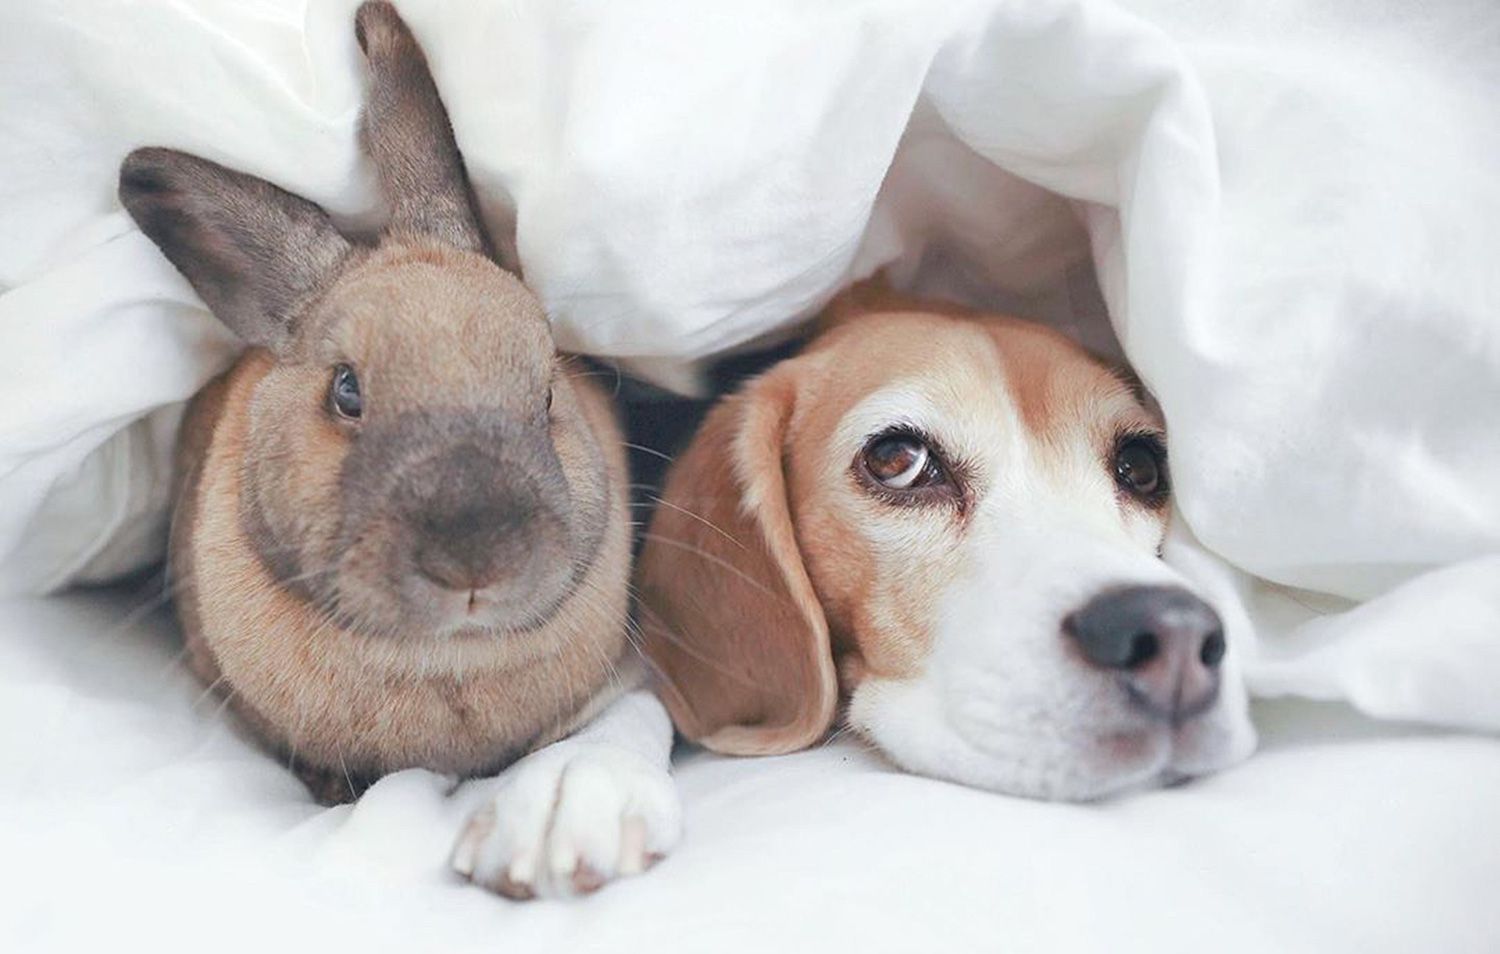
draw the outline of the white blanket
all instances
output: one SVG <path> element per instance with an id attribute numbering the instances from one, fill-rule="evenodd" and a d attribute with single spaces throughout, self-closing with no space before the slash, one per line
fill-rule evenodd
<path id="1" fill-rule="evenodd" d="M 687 825 L 680 850 L 645 876 L 611 885 L 583 902 L 511 904 L 462 882 L 444 868 L 452 836 L 486 788 L 474 782 L 448 797 L 449 781 L 416 769 L 384 778 L 354 806 L 319 809 L 294 777 L 248 742 L 175 660 L 179 647 L 165 613 L 121 619 L 138 599 L 92 595 L 0 605 L 0 948 L 18 954 L 96 952 L 500 954 L 766 954 L 965 954 L 1004 951 L 1050 954 L 1494 954 L 1500 934 L 1500 811 L 1500 740 L 1372 724 L 1337 706 L 1282 700 L 1257 706 L 1263 749 L 1249 762 L 1217 777 L 1098 805 L 1051 804 L 1004 797 L 897 772 L 848 740 L 782 759 L 729 759 L 695 752 L 677 762 Z"/>
<path id="2" fill-rule="evenodd" d="M 1260 626 L 1248 670 L 1258 692 L 1347 698 L 1374 715 L 1500 729 L 1500 329 L 1500 15 L 1491 1 L 1267 3 L 1071 0 L 933 3 L 924 0 L 544 2 L 401 2 L 428 53 L 489 220 L 502 233 L 516 212 L 519 257 L 568 348 L 623 358 L 670 381 L 694 360 L 788 328 L 852 278 L 889 263 L 902 284 L 993 289 L 1021 312 L 1079 314 L 1075 264 L 1090 252 L 1121 345 L 1166 409 L 1181 514 L 1203 547 L 1181 558 L 1210 574 L 1233 618 Z M 146 143 L 182 147 L 267 177 L 357 223 L 375 212 L 371 176 L 354 143 L 360 87 L 348 0 L 57 0 L 0 7 L 0 566 L 5 589 L 35 592 L 116 574 L 160 556 L 171 431 L 180 403 L 230 357 L 233 344 L 114 202 L 115 167 L 128 148 Z"/>

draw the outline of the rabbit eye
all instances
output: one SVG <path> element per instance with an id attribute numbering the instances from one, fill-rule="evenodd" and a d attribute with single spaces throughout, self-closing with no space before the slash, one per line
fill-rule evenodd
<path id="1" fill-rule="evenodd" d="M 555 387 L 549 387 L 545 401 L 545 407 L 548 412 L 551 411 L 554 403 Z"/>
<path id="2" fill-rule="evenodd" d="M 362 414 L 362 397 L 358 378 L 353 368 L 345 363 L 336 366 L 330 386 L 330 404 L 339 416 L 349 420 L 358 420 Z"/>

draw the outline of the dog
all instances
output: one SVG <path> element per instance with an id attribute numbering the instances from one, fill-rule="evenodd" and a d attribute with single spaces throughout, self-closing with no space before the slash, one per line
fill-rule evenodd
<path id="1" fill-rule="evenodd" d="M 670 470 L 635 570 L 644 642 L 675 724 L 684 735 L 717 752 L 750 755 L 792 752 L 822 740 L 839 718 L 906 771 L 1043 800 L 1093 800 L 1132 788 L 1210 773 L 1246 758 L 1256 744 L 1244 688 L 1217 612 L 1159 558 L 1172 508 L 1163 423 L 1138 384 L 1046 327 L 864 287 L 838 299 L 810 344 L 718 404 Z"/>

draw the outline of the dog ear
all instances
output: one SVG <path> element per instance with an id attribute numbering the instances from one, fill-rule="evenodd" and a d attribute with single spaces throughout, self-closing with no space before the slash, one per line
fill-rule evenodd
<path id="1" fill-rule="evenodd" d="M 674 464 L 637 565 L 645 649 L 664 679 L 663 697 L 680 731 L 709 748 L 729 754 L 768 754 L 794 751 L 816 742 L 832 724 L 838 698 L 826 618 L 804 567 L 792 521 L 783 464 L 787 428 L 794 411 L 798 379 L 808 359 L 796 359 L 779 365 L 713 409 L 686 453 Z"/>
<path id="2" fill-rule="evenodd" d="M 404 21 L 390 3 L 377 1 L 363 3 L 356 15 L 356 38 L 367 60 L 368 77 L 361 131 L 364 146 L 377 171 L 385 197 L 392 207 L 386 234 L 400 239 L 422 236 L 494 258 L 492 245 L 480 222 L 477 205 L 449 119 L 434 82 L 425 55 Z"/>
<path id="3" fill-rule="evenodd" d="M 121 165 L 118 198 L 143 231 L 190 282 L 217 317 L 245 342 L 278 351 L 288 344 L 297 312 L 329 284 L 351 247 L 320 208 L 265 181 L 182 152 L 160 148 L 143 148 L 130 153 Z"/>

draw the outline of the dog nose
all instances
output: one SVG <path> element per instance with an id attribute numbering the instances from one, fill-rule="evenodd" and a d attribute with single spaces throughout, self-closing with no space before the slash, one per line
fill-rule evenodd
<path id="1" fill-rule="evenodd" d="M 1095 597 L 1064 621 L 1064 628 L 1093 665 L 1120 673 L 1132 704 L 1155 718 L 1178 724 L 1207 710 L 1215 701 L 1219 688 L 1219 668 L 1226 649 L 1221 619 L 1211 606 L 1181 587 L 1137 586 L 1112 590 Z"/>

